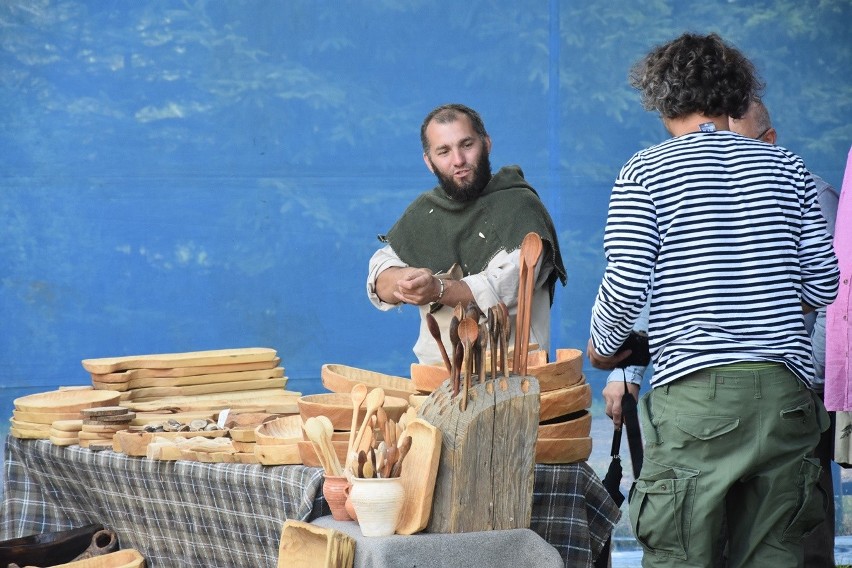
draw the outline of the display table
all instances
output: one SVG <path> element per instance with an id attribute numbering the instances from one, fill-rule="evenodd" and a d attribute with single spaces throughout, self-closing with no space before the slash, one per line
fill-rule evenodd
<path id="1" fill-rule="evenodd" d="M 5 447 L 5 475 L 0 540 L 65 529 L 98 522 L 115 531 L 123 548 L 136 548 L 145 556 L 149 568 L 247 566 L 262 568 L 276 568 L 281 528 L 286 519 L 309 521 L 331 514 L 321 495 L 322 470 L 303 466 L 272 466 L 155 461 L 108 451 L 95 452 L 75 446 L 61 447 L 44 440 L 22 440 L 8 436 Z M 531 529 L 556 548 L 568 567 L 590 567 L 621 513 L 587 463 L 568 465 L 536 465 Z M 475 565 L 475 548 L 470 562 L 458 565 Z"/>

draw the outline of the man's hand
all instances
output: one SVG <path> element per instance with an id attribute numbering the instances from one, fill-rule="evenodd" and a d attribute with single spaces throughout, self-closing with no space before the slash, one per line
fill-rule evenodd
<path id="1" fill-rule="evenodd" d="M 605 370 L 612 370 L 622 361 L 631 355 L 632 351 L 630 350 L 626 350 L 608 357 L 598 354 L 595 349 L 592 340 L 589 339 L 587 350 L 587 356 L 592 364 L 593 367 Z"/>
<path id="2" fill-rule="evenodd" d="M 602 392 L 606 404 L 605 409 L 607 416 L 611 417 L 616 428 L 621 427 L 623 418 L 622 413 L 622 398 L 624 394 L 624 383 L 615 381 L 607 383 Z M 630 394 L 638 400 L 640 386 L 632 383 L 627 383 L 627 388 Z"/>
<path id="3" fill-rule="evenodd" d="M 432 272 L 424 268 L 405 268 L 402 272 L 396 282 L 396 288 L 393 293 L 394 297 L 398 300 L 405 303 L 415 305 L 424 305 L 432 302 L 436 300 L 440 293 L 441 285 L 437 277 L 432 274 Z"/>

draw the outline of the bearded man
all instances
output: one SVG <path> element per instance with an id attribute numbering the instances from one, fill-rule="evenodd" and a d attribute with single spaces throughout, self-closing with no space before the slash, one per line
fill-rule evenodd
<path id="1" fill-rule="evenodd" d="M 446 351 L 451 352 L 448 329 L 454 307 L 460 303 L 466 307 L 473 302 L 484 312 L 501 302 L 509 308 L 510 317 L 516 313 L 520 263 L 520 247 L 525 234 L 535 232 L 542 238 L 544 249 L 535 268 L 535 287 L 531 309 L 530 340 L 545 350 L 550 349 L 550 313 L 556 280 L 566 283 L 566 275 L 553 223 L 537 193 L 525 180 L 519 166 L 506 166 L 492 176 L 489 158 L 491 140 L 478 113 L 462 104 L 448 104 L 436 108 L 426 116 L 420 129 L 424 163 L 437 177 L 438 186 L 418 196 L 386 235 L 378 237 L 386 244 L 371 257 L 366 291 L 373 305 L 385 311 L 402 304 L 418 305 L 421 317 L 420 329 L 414 352 L 420 363 L 440 363 L 442 359 L 437 343 L 430 332 L 425 318 L 431 312 L 440 326 Z"/>

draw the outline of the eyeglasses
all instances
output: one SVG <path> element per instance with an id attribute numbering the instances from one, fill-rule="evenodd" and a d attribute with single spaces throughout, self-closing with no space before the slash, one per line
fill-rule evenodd
<path id="1" fill-rule="evenodd" d="M 757 140 L 762 140 L 763 136 L 773 127 L 770 126 L 763 131 L 757 136 L 754 138 Z"/>

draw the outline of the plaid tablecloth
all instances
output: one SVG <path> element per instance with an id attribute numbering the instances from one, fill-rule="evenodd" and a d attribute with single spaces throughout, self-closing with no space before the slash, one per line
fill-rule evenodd
<path id="1" fill-rule="evenodd" d="M 322 470 L 301 466 L 272 466 L 155 461 L 108 451 L 95 452 L 75 446 L 60 447 L 43 440 L 22 440 L 8 436 L 5 447 L 5 471 L 0 540 L 60 530 L 97 522 L 115 531 L 123 548 L 136 548 L 146 558 L 149 568 L 202 567 L 276 567 L 281 529 L 285 519 L 312 520 L 331 513 L 321 495 Z M 565 465 L 537 465 L 531 528 L 557 549 L 568 567 L 590 567 L 621 513 L 587 463 Z"/>

